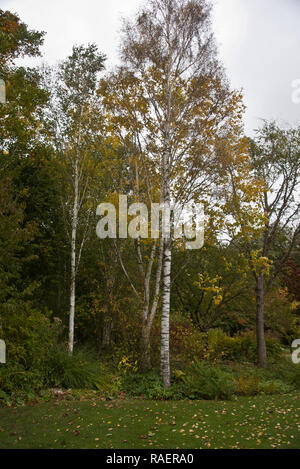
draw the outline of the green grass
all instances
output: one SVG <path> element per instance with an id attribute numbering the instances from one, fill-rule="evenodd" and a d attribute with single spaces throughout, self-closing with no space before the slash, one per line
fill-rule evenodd
<path id="1" fill-rule="evenodd" d="M 11 448 L 125 448 L 133 449 L 148 448 L 186 449 L 213 448 L 300 448 L 299 423 L 299 399 L 296 393 L 284 395 L 243 397 L 231 402 L 213 401 L 149 401 L 140 399 L 130 400 L 100 401 L 97 397 L 74 401 L 61 400 L 46 402 L 14 408 L 0 408 L 0 449 Z"/>

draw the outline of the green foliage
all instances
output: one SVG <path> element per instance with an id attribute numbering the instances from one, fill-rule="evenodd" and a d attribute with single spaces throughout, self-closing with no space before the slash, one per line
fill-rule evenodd
<path id="1" fill-rule="evenodd" d="M 115 341 L 112 348 L 112 359 L 116 367 L 120 366 L 123 370 L 127 369 L 133 371 L 136 369 L 139 364 L 140 356 L 140 348 L 141 334 L 140 319 L 139 315 L 135 315 L 131 314 L 131 305 L 127 301 L 127 305 L 124 307 L 125 311 L 119 310 L 118 313 L 118 318 L 116 326 L 118 340 Z"/>
<path id="2" fill-rule="evenodd" d="M 295 364 L 289 359 L 282 360 L 274 365 L 273 370 L 272 368 L 271 375 L 276 379 L 281 380 L 293 386 L 299 390 L 300 388 L 300 364 Z"/>
<path id="3" fill-rule="evenodd" d="M 190 363 L 194 357 L 200 358 L 204 358 L 206 347 L 206 334 L 199 331 L 191 321 L 174 314 L 170 327 L 170 347 L 172 351 L 172 356 L 175 363 L 179 362 Z"/>
<path id="4" fill-rule="evenodd" d="M 208 239 L 203 249 L 198 251 L 194 251 L 192 255 L 185 252 L 177 253 L 174 257 L 175 271 L 178 267 L 180 273 L 176 278 L 173 299 L 174 306 L 186 317 L 191 319 L 200 331 L 204 332 L 213 327 L 221 327 L 232 334 L 238 326 L 239 330 L 246 325 L 248 321 L 247 315 L 252 305 L 249 290 L 251 280 L 247 267 L 247 261 L 239 252 L 237 248 L 232 246 L 226 246 L 214 239 L 213 242 Z M 234 322 L 230 317 L 235 310 L 238 315 Z M 185 268 L 180 268 L 187 258 L 190 259 Z"/>
<path id="5" fill-rule="evenodd" d="M 8 153 L 8 158 L 4 158 L 0 151 L 0 155 L 3 160 L 2 164 L 11 169 L 18 159 L 23 160 L 24 156 L 30 158 L 35 147 L 39 147 L 43 152 L 43 143 L 45 135 L 45 128 L 41 125 L 42 115 L 42 111 L 48 100 L 49 96 L 47 91 L 41 88 L 41 74 L 35 69 L 27 69 L 23 67 L 11 67 L 3 71 L 2 75 L 6 85 L 6 95 L 7 101 L 4 106 L 0 104 L 0 131 L 2 137 L 0 141 L 0 150 L 9 152 Z"/>
<path id="6" fill-rule="evenodd" d="M 162 400 L 166 400 L 170 399 L 174 397 L 174 393 L 172 389 L 166 390 L 163 385 L 161 378 L 157 374 L 151 373 L 145 374 L 131 374 L 127 375 L 123 378 L 122 385 L 124 392 L 130 396 L 134 396 L 143 397 L 147 399 Z"/>
<path id="7" fill-rule="evenodd" d="M 256 375 L 247 375 L 242 374 L 237 377 L 236 382 L 236 392 L 238 395 L 251 396 L 255 395 L 259 393 L 259 377 Z"/>
<path id="8" fill-rule="evenodd" d="M 64 350 L 59 347 L 52 347 L 43 357 L 33 363 L 31 368 L 27 369 L 21 364 L 0 366 L 0 401 L 7 403 L 12 402 L 18 403 L 18 399 L 24 400 L 31 396 L 46 389 L 52 388 L 71 389 L 93 389 L 98 391 L 107 396 L 115 396 L 120 390 L 120 378 L 105 365 L 94 357 L 92 353 L 85 350 L 77 351 L 71 356 Z"/>
<path id="9" fill-rule="evenodd" d="M 87 388 L 96 389 L 97 377 L 100 371 L 96 362 L 90 360 L 81 352 L 77 352 L 70 356 L 64 351 L 58 348 L 51 351 L 43 364 L 42 372 L 44 377 L 45 383 L 48 387 L 76 388 L 79 389 Z"/>
<path id="10" fill-rule="evenodd" d="M 244 355 L 244 352 L 251 355 L 252 351 L 252 341 L 247 337 L 244 349 L 242 355 L 242 340 L 237 337 L 231 337 L 227 335 L 220 329 L 211 329 L 208 333 L 208 350 L 207 354 L 209 359 L 228 360 L 242 359 Z"/>
<path id="11" fill-rule="evenodd" d="M 26 55 L 31 56 L 40 55 L 39 47 L 43 42 L 43 37 L 44 33 L 28 30 L 27 25 L 23 23 L 17 15 L 7 11 L 0 10 L 0 64 L 2 65 L 6 62 L 14 59 L 17 57 Z"/>
<path id="12" fill-rule="evenodd" d="M 300 336 L 299 311 L 298 309 L 299 305 L 297 301 L 294 301 L 287 288 L 278 288 L 278 287 L 271 290 L 267 298 L 265 310 L 265 324 L 267 330 L 271 330 L 273 335 L 283 344 L 288 346 L 296 339 Z M 290 281 L 290 285 L 297 281 L 297 272 L 295 271 L 291 276 Z"/>
<path id="13" fill-rule="evenodd" d="M 59 328 L 58 324 L 51 322 L 48 315 L 39 312 L 31 308 L 29 303 L 20 300 L 12 299 L 6 303 L 2 320 L 2 337 L 5 339 L 7 348 L 7 363 L 0 367 L 0 390 L 10 395 L 21 395 L 38 391 L 45 386 L 45 380 L 42 372 L 42 368 L 57 339 Z"/>
<path id="14" fill-rule="evenodd" d="M 97 74 L 104 69 L 104 63 L 106 59 L 106 56 L 98 51 L 98 47 L 94 44 L 90 44 L 87 46 L 73 46 L 72 53 L 68 58 L 59 65 L 59 75 L 65 87 L 58 92 L 59 98 L 66 100 L 70 108 L 74 110 L 74 106 L 87 104 L 87 100 L 91 97 L 96 88 L 97 80 Z M 65 110 L 69 107 L 65 106 Z"/>
<path id="15" fill-rule="evenodd" d="M 28 253 L 25 252 L 29 242 L 32 238 L 36 228 L 31 224 L 24 224 L 24 207 L 18 203 L 14 194 L 12 180 L 8 177 L 1 178 L 1 170 L 0 172 L 0 316 L 5 304 L 10 298 L 15 297 L 17 292 L 16 283 L 21 277 L 21 272 L 24 265 L 28 260 Z"/>
<path id="16" fill-rule="evenodd" d="M 257 363 L 257 358 L 256 339 L 253 333 L 244 334 L 243 336 L 237 336 L 231 337 L 226 334 L 220 329 L 211 329 L 208 334 L 208 347 L 207 358 L 219 360 L 240 361 L 248 361 L 253 363 Z M 266 344 L 268 357 L 271 361 L 278 360 L 282 355 L 282 348 L 276 339 L 266 336 Z"/>
<path id="17" fill-rule="evenodd" d="M 163 400 L 176 399 L 219 399 L 224 400 L 232 398 L 234 390 L 233 376 L 225 372 L 219 368 L 210 366 L 196 361 L 188 370 L 186 374 L 182 373 L 177 373 L 174 377 L 174 382 L 170 389 L 165 389 L 159 376 L 153 373 L 143 374 L 130 374 L 123 379 L 123 390 L 130 396 L 141 396 L 147 399 Z M 180 379 L 175 377 L 180 375 Z"/>
<path id="18" fill-rule="evenodd" d="M 184 372 L 183 371 L 178 369 L 174 369 L 172 373 L 172 376 L 175 382 L 181 382 L 183 381 L 185 376 L 186 376 Z"/>
<path id="19" fill-rule="evenodd" d="M 236 379 L 236 394 L 244 396 L 253 396 L 259 394 L 276 394 L 287 393 L 293 391 L 294 387 L 289 384 L 278 379 L 273 379 L 263 375 L 255 370 L 252 370 L 252 372 L 243 372 L 238 375 Z"/>
<path id="20" fill-rule="evenodd" d="M 296 387 L 296 381 L 299 380 L 299 370 L 297 366 L 292 367 L 289 363 L 285 363 L 285 373 L 275 365 L 267 370 L 259 369 L 252 365 L 242 365 L 234 366 L 210 364 L 206 362 L 196 361 L 184 371 L 177 369 L 173 370 L 172 377 L 172 384 L 170 389 L 165 389 L 159 376 L 155 373 L 139 374 L 128 374 L 123 377 L 121 385 L 121 389 L 129 396 L 156 400 L 185 399 L 197 400 L 201 399 L 210 400 L 231 400 L 236 396 L 252 396 L 265 394 L 269 395 L 276 394 L 285 394 L 293 391 Z"/>
<path id="21" fill-rule="evenodd" d="M 187 375 L 184 379 L 183 391 L 185 396 L 191 399 L 210 399 L 228 400 L 232 398 L 235 390 L 233 376 L 227 372 L 216 366 L 211 366 L 201 362 L 196 361 L 196 362 L 192 364 L 188 371 Z"/>
<path id="22" fill-rule="evenodd" d="M 49 315 L 43 314 L 31 308 L 29 304 L 25 302 L 11 300 L 6 305 L 2 321 L 3 330 L 2 335 L 6 342 L 7 348 L 7 358 L 8 366 L 21 366 L 28 371 L 39 368 L 45 360 L 56 341 L 59 330 L 59 325 L 50 321 Z"/>
<path id="23" fill-rule="evenodd" d="M 26 370 L 20 365 L 13 366 L 1 366 L 0 373 L 0 388 L 1 392 L 13 397 L 15 394 L 22 395 L 27 393 L 34 392 L 40 390 L 43 386 L 43 381 L 41 373 L 37 370 L 32 371 Z"/>
<path id="24" fill-rule="evenodd" d="M 286 394 L 292 391 L 293 387 L 285 383 L 280 380 L 272 380 L 268 381 L 262 381 L 259 386 L 259 392 L 265 394 L 269 395 L 276 394 Z"/>

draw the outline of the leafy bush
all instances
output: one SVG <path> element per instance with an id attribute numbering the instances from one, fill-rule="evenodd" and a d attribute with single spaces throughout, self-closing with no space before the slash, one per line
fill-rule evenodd
<path id="1" fill-rule="evenodd" d="M 184 395 L 190 399 L 213 399 L 228 400 L 232 398 L 235 388 L 233 376 L 216 366 L 212 366 L 201 362 L 196 362 L 188 369 L 186 378 L 185 376 L 183 380 L 184 381 L 183 390 Z"/>
<path id="2" fill-rule="evenodd" d="M 241 361 L 248 361 L 253 363 L 257 362 L 257 352 L 256 339 L 254 333 L 248 333 L 242 336 L 231 337 L 226 334 L 220 329 L 211 329 L 208 334 L 208 358 L 218 360 Z M 282 356 L 282 349 L 280 344 L 276 339 L 266 336 L 266 344 L 268 359 L 272 361 L 277 360 Z"/>
<path id="3" fill-rule="evenodd" d="M 41 364 L 28 370 L 21 365 L 14 366 L 6 365 L 0 368 L 0 390 L 3 400 L 7 400 L 7 396 L 27 396 L 47 388 L 53 387 L 79 389 L 91 389 L 98 390 L 109 395 L 114 395 L 120 390 L 120 381 L 116 375 L 110 371 L 92 355 L 86 351 L 76 351 L 71 357 L 63 350 L 59 348 L 53 348 Z"/>
<path id="4" fill-rule="evenodd" d="M 45 385 L 48 387 L 56 387 L 80 389 L 86 388 L 95 389 L 99 386 L 99 380 L 100 370 L 99 363 L 88 356 L 88 354 L 80 351 L 75 353 L 71 356 L 64 351 L 59 349 L 53 349 L 49 354 L 43 365 L 43 367 L 41 371 L 43 376 Z"/>
<path id="5" fill-rule="evenodd" d="M 9 365 L 15 367 L 20 366 L 25 370 L 30 370 L 38 368 L 41 365 L 56 342 L 59 332 L 60 324 L 50 321 L 50 313 L 43 313 L 31 308 L 29 304 L 24 302 L 12 302 L 5 304 L 5 313 L 2 317 L 2 322 L 3 328 L 1 337 L 5 340 L 7 348 L 7 361 Z"/>
<path id="6" fill-rule="evenodd" d="M 174 390 L 172 389 L 165 389 L 159 375 L 152 373 L 148 373 L 144 374 L 129 374 L 123 377 L 122 388 L 129 396 L 142 396 L 147 399 L 160 400 L 166 400 L 171 399 L 175 397 Z"/>
<path id="7" fill-rule="evenodd" d="M 236 394 L 246 396 L 251 396 L 259 394 L 259 390 L 260 380 L 258 376 L 256 375 L 239 375 L 237 379 L 236 380 Z"/>
<path id="8" fill-rule="evenodd" d="M 264 393 L 265 394 L 274 394 L 287 393 L 295 390 L 295 386 L 290 382 L 285 381 L 282 376 L 279 380 L 279 378 L 274 371 L 275 366 L 273 365 L 266 369 L 248 366 L 242 365 L 244 366 L 239 365 L 238 368 L 232 369 L 232 371 L 235 377 L 236 387 L 236 394 L 238 395 L 251 396 Z"/>
<path id="9" fill-rule="evenodd" d="M 293 390 L 293 387 L 279 380 L 272 380 L 268 381 L 264 381 L 260 382 L 259 387 L 259 391 L 260 393 L 269 394 L 282 394 L 290 392 Z"/>
<path id="10" fill-rule="evenodd" d="M 43 386 L 43 379 L 41 373 L 35 369 L 34 371 L 26 370 L 21 365 L 15 366 L 9 366 L 5 365 L 0 367 L 0 390 L 6 393 L 11 394 L 17 391 L 20 393 L 24 393 L 31 392 L 34 390 L 39 391 Z"/>
<path id="11" fill-rule="evenodd" d="M 300 364 L 295 364 L 289 359 L 285 359 L 275 364 L 272 368 L 272 376 L 276 379 L 278 379 L 292 386 L 297 389 L 300 389 Z"/>
<path id="12" fill-rule="evenodd" d="M 260 376 L 256 373 L 251 374 L 245 374 L 239 375 L 236 381 L 236 395 L 251 396 L 259 394 L 276 394 L 287 393 L 293 391 L 294 387 L 280 380 L 272 379 L 267 379 L 267 377 Z"/>
<path id="13" fill-rule="evenodd" d="M 181 317 L 174 317 L 170 326 L 170 347 L 172 351 L 172 355 L 174 363 L 189 363 L 196 357 L 203 360 L 206 349 L 206 334 L 199 331 L 191 321 Z M 159 332 L 157 337 L 160 337 Z"/>
<path id="14" fill-rule="evenodd" d="M 41 373 L 36 370 L 33 371 L 27 370 L 21 365 L 17 365 L 13 366 L 9 365 L 2 365 L 0 368 L 0 405 L 24 404 L 27 401 L 34 399 L 36 392 L 41 390 L 43 386 L 43 379 Z"/>
<path id="15" fill-rule="evenodd" d="M 170 389 L 165 389 L 159 376 L 153 373 L 141 374 L 129 374 L 123 377 L 122 384 L 122 389 L 130 396 L 137 396 L 149 399 L 159 400 L 180 399 L 185 399 L 228 400 L 232 399 L 234 395 L 251 396 L 262 394 L 269 394 L 288 393 L 296 388 L 292 385 L 295 374 L 290 372 L 290 382 L 284 382 L 284 380 L 276 378 L 271 370 L 262 370 L 250 365 L 241 365 L 231 367 L 225 365 L 214 365 L 207 363 L 196 361 L 184 372 L 180 370 L 174 369 L 172 376 L 172 385 Z"/>
<path id="16" fill-rule="evenodd" d="M 2 337 L 6 341 L 7 353 L 7 364 L 0 366 L 0 390 L 10 396 L 18 394 L 23 396 L 40 390 L 45 384 L 42 369 L 50 350 L 52 350 L 59 334 L 59 324 L 49 320 L 50 313 L 42 313 L 32 308 L 28 302 L 23 302 L 20 300 L 8 301 L 4 306 Z"/>
<path id="17" fill-rule="evenodd" d="M 178 369 L 174 369 L 172 373 L 172 377 L 175 382 L 182 382 L 184 381 L 184 377 L 186 376 L 184 372 L 183 371 Z"/>

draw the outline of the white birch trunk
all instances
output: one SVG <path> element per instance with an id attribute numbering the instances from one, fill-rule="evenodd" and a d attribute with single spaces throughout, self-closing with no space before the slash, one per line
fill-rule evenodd
<path id="1" fill-rule="evenodd" d="M 171 238 L 170 201 L 170 173 L 171 151 L 170 143 L 171 107 L 171 84 L 170 79 L 171 73 L 170 58 L 168 68 L 166 84 L 166 105 L 165 124 L 164 151 L 162 157 L 162 182 L 161 193 L 164 206 L 164 216 L 168 217 L 167 222 L 168 226 L 167 233 L 161 233 L 162 237 L 164 234 L 163 253 L 163 281 L 162 304 L 161 329 L 160 371 L 164 386 L 170 388 L 170 351 L 169 340 L 170 318 L 170 302 L 171 280 L 171 247 L 172 243 Z M 167 22 L 167 37 L 169 34 L 169 26 Z"/>
<path id="2" fill-rule="evenodd" d="M 164 243 L 163 275 L 163 285 L 162 306 L 161 329 L 161 358 L 160 356 L 161 364 L 160 363 L 161 371 L 161 375 L 164 385 L 166 388 L 170 387 L 170 366 L 169 343 L 169 335 L 170 313 L 170 306 L 171 268 L 171 244 L 170 239 L 166 239 Z"/>
<path id="3" fill-rule="evenodd" d="M 70 355 L 72 355 L 74 346 L 74 331 L 75 309 L 75 302 L 76 280 L 76 239 L 77 235 L 78 213 L 78 192 L 79 188 L 78 165 L 78 160 L 76 157 L 75 166 L 74 196 L 72 219 L 71 249 L 71 271 L 70 294 L 70 300 L 69 323 L 69 332 L 68 351 Z"/>
<path id="4" fill-rule="evenodd" d="M 170 351 L 169 340 L 170 318 L 170 302 L 171 280 L 171 243 L 170 228 L 171 230 L 170 221 L 170 199 L 168 161 L 168 150 L 163 157 L 163 190 L 162 188 L 164 207 L 165 205 L 164 216 L 168 218 L 167 223 L 169 224 L 167 231 L 169 231 L 168 235 L 162 232 L 160 236 L 165 236 L 163 240 L 163 274 L 162 297 L 161 333 L 160 365 L 160 371 L 164 386 L 169 389 L 170 385 Z"/>

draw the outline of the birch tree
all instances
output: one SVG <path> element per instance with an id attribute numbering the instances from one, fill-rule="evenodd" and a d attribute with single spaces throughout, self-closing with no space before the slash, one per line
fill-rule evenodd
<path id="1" fill-rule="evenodd" d="M 99 126 L 95 121 L 98 115 L 96 107 L 96 88 L 99 72 L 104 69 L 105 56 L 99 52 L 94 44 L 86 46 L 74 46 L 72 53 L 67 59 L 60 64 L 54 82 L 51 112 L 52 122 L 54 129 L 54 141 L 57 157 L 57 162 L 61 172 L 62 202 L 62 208 L 66 226 L 70 226 L 68 233 L 70 241 L 70 287 L 69 330 L 68 351 L 72 355 L 74 344 L 74 328 L 76 293 L 76 277 L 84 245 L 90 228 L 89 221 L 93 208 L 89 203 L 92 176 L 97 166 L 95 159 L 95 142 L 100 138 L 99 131 Z M 79 243 L 78 234 L 79 228 L 81 232 L 81 238 Z"/>
<path id="2" fill-rule="evenodd" d="M 214 150 L 215 138 L 220 135 L 231 137 L 234 127 L 240 125 L 240 116 L 242 108 L 239 93 L 231 92 L 221 67 L 217 59 L 216 51 L 210 28 L 210 7 L 205 0 L 149 0 L 133 22 L 124 22 L 121 53 L 123 62 L 122 74 L 133 76 L 138 85 L 134 88 L 144 102 L 145 110 L 143 118 L 135 122 L 135 132 L 144 151 L 149 159 L 155 162 L 160 178 L 160 201 L 167 207 L 176 202 L 184 203 L 190 200 L 198 200 L 213 182 L 216 157 Z M 170 309 L 172 240 L 170 235 L 164 237 L 163 246 L 161 347 L 161 376 L 166 387 L 170 386 L 169 325 Z"/>

